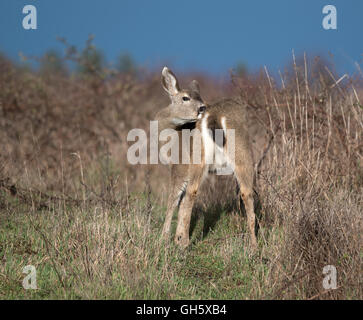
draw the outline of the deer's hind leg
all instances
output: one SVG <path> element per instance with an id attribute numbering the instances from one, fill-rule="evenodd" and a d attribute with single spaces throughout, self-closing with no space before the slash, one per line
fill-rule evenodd
<path id="1" fill-rule="evenodd" d="M 251 243 L 253 248 L 257 247 L 256 231 L 255 230 L 256 218 L 254 210 L 254 200 L 253 196 L 254 192 L 253 187 L 253 180 L 254 174 L 252 161 L 246 161 L 246 159 L 238 159 L 238 155 L 236 153 L 235 175 L 237 179 L 241 196 L 246 210 L 247 218 L 247 224 L 249 231 L 251 239 Z"/>

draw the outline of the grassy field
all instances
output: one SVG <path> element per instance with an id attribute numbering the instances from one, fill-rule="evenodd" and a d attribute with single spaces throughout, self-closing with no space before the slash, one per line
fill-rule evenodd
<path id="1" fill-rule="evenodd" d="M 204 185 L 192 216 L 191 246 L 184 251 L 160 239 L 168 191 L 168 169 L 160 165 L 133 166 L 127 163 L 127 132 L 134 128 L 148 129 L 149 122 L 160 108 L 165 107 L 168 102 L 161 89 L 159 75 L 151 72 L 139 79 L 133 75 L 109 73 L 107 69 L 82 75 L 31 71 L 17 66 L 2 56 L 0 60 L 0 179 L 0 299 L 362 299 L 362 222 L 363 175 L 362 162 L 363 96 L 361 76 L 341 79 L 328 69 L 320 69 L 305 59 L 281 75 L 279 82 L 270 77 L 267 68 L 256 75 L 232 76 L 232 81 L 222 84 L 207 76 L 197 75 L 207 102 L 223 96 L 237 97 L 245 109 L 256 161 L 256 209 L 259 221 L 258 248 L 256 252 L 251 251 L 243 208 L 231 177 L 210 177 Z M 337 289 L 323 289 L 323 267 L 331 264 L 337 268 Z M 36 266 L 37 290 L 23 289 L 22 282 L 25 276 L 22 272 L 26 265 Z M 183 75 L 182 83 L 191 80 L 194 75 Z"/>

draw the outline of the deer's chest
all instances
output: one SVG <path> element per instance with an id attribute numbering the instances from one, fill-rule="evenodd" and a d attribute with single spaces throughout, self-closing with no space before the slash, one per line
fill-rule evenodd
<path id="1" fill-rule="evenodd" d="M 224 148 L 225 131 L 224 122 L 222 118 L 221 125 L 222 129 L 212 129 L 208 124 L 208 115 L 205 115 L 201 122 L 201 131 L 202 143 L 204 151 L 204 163 L 210 166 L 210 169 L 215 170 L 219 169 L 224 168 L 228 165 L 228 159 Z"/>

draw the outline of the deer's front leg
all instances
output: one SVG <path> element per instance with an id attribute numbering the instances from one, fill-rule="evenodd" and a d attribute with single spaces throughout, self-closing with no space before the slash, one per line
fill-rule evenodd
<path id="1" fill-rule="evenodd" d="M 169 238 L 172 219 L 175 208 L 177 208 L 184 195 L 185 190 L 186 186 L 186 182 L 181 181 L 179 183 L 172 180 L 171 185 L 172 185 L 172 189 L 169 195 L 167 208 L 165 220 L 162 233 L 163 237 L 167 240 Z"/>
<path id="2" fill-rule="evenodd" d="M 191 216 L 194 203 L 196 199 L 198 190 L 202 180 L 204 171 L 204 165 L 190 165 L 189 170 L 189 175 L 188 184 L 186 189 L 185 196 L 180 205 L 178 216 L 178 221 L 175 238 L 175 242 L 180 246 L 184 248 L 189 245 L 189 232 Z"/>

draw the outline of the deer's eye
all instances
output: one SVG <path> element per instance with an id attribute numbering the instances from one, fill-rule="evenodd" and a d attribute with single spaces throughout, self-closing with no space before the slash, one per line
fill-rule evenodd
<path id="1" fill-rule="evenodd" d="M 184 100 L 182 101 L 190 101 L 190 98 L 186 96 L 185 95 L 182 99 Z"/>

